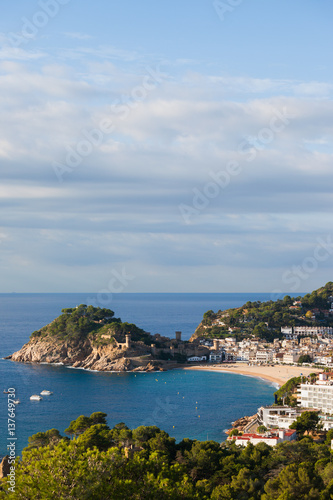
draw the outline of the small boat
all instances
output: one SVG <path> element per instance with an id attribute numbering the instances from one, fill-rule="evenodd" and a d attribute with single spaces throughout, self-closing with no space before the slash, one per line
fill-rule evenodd
<path id="1" fill-rule="evenodd" d="M 11 401 L 15 404 L 20 404 L 20 400 L 18 399 L 16 400 Z"/>
<path id="2" fill-rule="evenodd" d="M 54 393 L 48 390 L 43 390 L 40 394 L 43 396 L 48 396 L 53 394 Z"/>
<path id="3" fill-rule="evenodd" d="M 39 401 L 43 399 L 41 396 L 34 394 L 31 396 L 30 395 L 30 400 L 34 400 Z"/>
<path id="4" fill-rule="evenodd" d="M 3 393 L 5 394 L 9 394 L 11 392 L 4 390 Z"/>

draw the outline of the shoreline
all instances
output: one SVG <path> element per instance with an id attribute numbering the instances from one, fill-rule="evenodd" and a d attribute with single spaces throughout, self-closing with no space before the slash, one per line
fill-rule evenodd
<path id="1" fill-rule="evenodd" d="M 11 359 L 11 355 L 0 359 L 10 361 L 16 363 L 20 363 L 28 365 L 39 365 L 62 366 L 66 368 L 80 370 L 95 373 L 159 373 L 165 371 L 180 370 L 191 370 L 238 374 L 238 375 L 261 379 L 271 383 L 276 384 L 278 388 L 285 384 L 289 379 L 302 375 L 306 377 L 311 373 L 322 373 L 322 369 L 307 367 L 287 365 L 280 365 L 268 366 L 260 365 L 250 366 L 246 363 L 222 364 L 205 364 L 195 365 L 167 363 L 154 370 L 140 370 L 136 369 L 126 370 L 102 370 L 87 368 L 80 366 L 75 366 L 61 362 L 39 362 L 15 361 Z"/>
<path id="2" fill-rule="evenodd" d="M 246 364 L 239 364 L 213 365 L 212 366 L 204 365 L 186 367 L 183 369 L 210 371 L 214 372 L 238 374 L 244 376 L 259 378 L 276 384 L 280 387 L 286 383 L 289 379 L 302 375 L 307 376 L 311 373 L 320 373 L 323 371 L 316 368 L 286 365 L 264 366 L 250 366 Z"/>

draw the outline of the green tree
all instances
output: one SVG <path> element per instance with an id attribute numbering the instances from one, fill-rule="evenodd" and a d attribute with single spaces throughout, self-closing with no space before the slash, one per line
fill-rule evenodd
<path id="1" fill-rule="evenodd" d="M 81 415 L 74 421 L 72 421 L 67 429 L 65 429 L 65 433 L 70 435 L 71 436 L 76 436 L 80 434 L 81 434 L 92 425 L 90 418 L 83 415 Z"/>
<path id="2" fill-rule="evenodd" d="M 224 486 L 215 488 L 210 499 L 215 500 L 229 500 L 233 499 L 238 500 L 260 500 L 261 481 L 257 478 L 252 478 L 251 471 L 247 468 L 243 468 L 239 471 L 238 475 L 233 477 L 230 485 L 224 485 Z"/>
<path id="3" fill-rule="evenodd" d="M 258 426 L 257 432 L 260 434 L 265 432 L 267 431 L 267 427 L 263 425 L 259 425 L 261 426 Z"/>
<path id="4" fill-rule="evenodd" d="M 301 355 L 298 361 L 298 363 L 302 364 L 305 363 L 312 363 L 312 358 L 307 354 L 303 354 L 305 355 Z"/>
<path id="5" fill-rule="evenodd" d="M 107 425 L 107 421 L 106 420 L 107 414 L 102 412 L 94 412 L 89 417 L 92 424 L 92 425 L 101 424 Z"/>
<path id="6" fill-rule="evenodd" d="M 95 424 L 86 429 L 82 434 L 80 434 L 76 441 L 78 445 L 82 446 L 86 450 L 91 449 L 95 447 L 101 451 L 105 451 L 114 445 L 112 432 L 107 425 L 101 424 Z"/>
<path id="7" fill-rule="evenodd" d="M 331 446 L 331 441 L 333 438 L 333 429 L 330 429 L 327 433 L 325 437 L 325 443 L 329 446 Z"/>
<path id="8" fill-rule="evenodd" d="M 293 464 L 289 465 L 284 468 L 275 479 L 271 479 L 265 484 L 264 488 L 265 494 L 260 497 L 264 500 L 286 499 L 284 500 L 312 500 L 319 499 L 319 493 L 323 486 L 321 478 L 315 474 L 313 467 L 309 464 L 302 463 L 301 465 Z"/>
<path id="9" fill-rule="evenodd" d="M 58 444 L 60 440 L 65 439 L 69 439 L 63 437 L 57 429 L 51 429 L 44 432 L 39 432 L 35 434 L 28 438 L 28 445 L 27 449 L 37 448 L 49 445 L 52 447 L 57 444 Z"/>
<path id="10" fill-rule="evenodd" d="M 303 435 L 306 431 L 309 432 L 317 430 L 320 419 L 319 420 L 318 412 L 312 411 L 304 411 L 290 426 L 291 429 L 295 429 L 299 435 Z"/>
<path id="11" fill-rule="evenodd" d="M 295 391 L 297 387 L 301 382 L 301 377 L 294 377 L 290 379 L 274 393 L 274 396 L 276 396 L 278 404 L 282 404 L 283 400 L 284 397 L 285 399 L 285 403 L 288 404 L 290 403 L 292 396 Z"/>

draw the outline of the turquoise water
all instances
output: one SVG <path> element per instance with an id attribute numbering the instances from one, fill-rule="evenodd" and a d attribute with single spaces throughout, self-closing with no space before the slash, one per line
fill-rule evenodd
<path id="1" fill-rule="evenodd" d="M 31 365 L 12 362 L 8 360 L 0 360 L 0 372 L 3 388 L 14 387 L 21 404 L 16 406 L 17 452 L 27 445 L 28 437 L 36 432 L 56 428 L 63 432 L 71 420 L 82 414 L 88 415 L 96 411 L 102 411 L 108 414 L 108 422 L 110 427 L 122 421 L 132 428 L 142 425 L 157 425 L 179 440 L 183 438 L 225 440 L 224 430 L 230 426 L 231 422 L 244 415 L 254 414 L 260 405 L 272 403 L 275 386 L 262 380 L 231 374 L 183 370 L 145 374 L 92 372 L 60 366 L 44 365 Z M 150 332 L 173 335 L 175 330 L 182 330 L 185 338 L 190 336 L 201 319 L 203 312 L 209 309 L 221 309 L 242 304 L 248 300 L 268 300 L 260 294 L 175 294 L 125 294 L 113 300 L 112 309 L 126 321 L 133 321 Z M 0 336 L 1 356 L 5 356 L 20 348 L 28 339 L 31 332 L 47 323 L 59 314 L 61 308 L 89 302 L 86 294 L 0 294 L 0 311 L 1 315 Z M 7 396 L 0 393 L 0 456 L 5 454 L 7 442 Z M 40 393 L 45 388 L 55 393 L 39 402 L 29 401 L 30 394 Z"/>

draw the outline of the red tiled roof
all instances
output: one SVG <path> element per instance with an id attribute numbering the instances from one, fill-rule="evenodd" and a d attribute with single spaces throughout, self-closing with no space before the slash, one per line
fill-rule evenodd
<path id="1" fill-rule="evenodd" d="M 271 435 L 267 436 L 263 435 L 264 434 L 246 433 L 245 434 L 238 436 L 232 436 L 227 439 L 234 439 L 248 440 L 253 439 L 271 439 L 275 440 L 280 438 L 278 433 L 279 431 L 275 429 L 271 429 Z M 291 429 L 283 429 L 285 437 L 289 437 L 296 433 L 296 431 Z"/>

